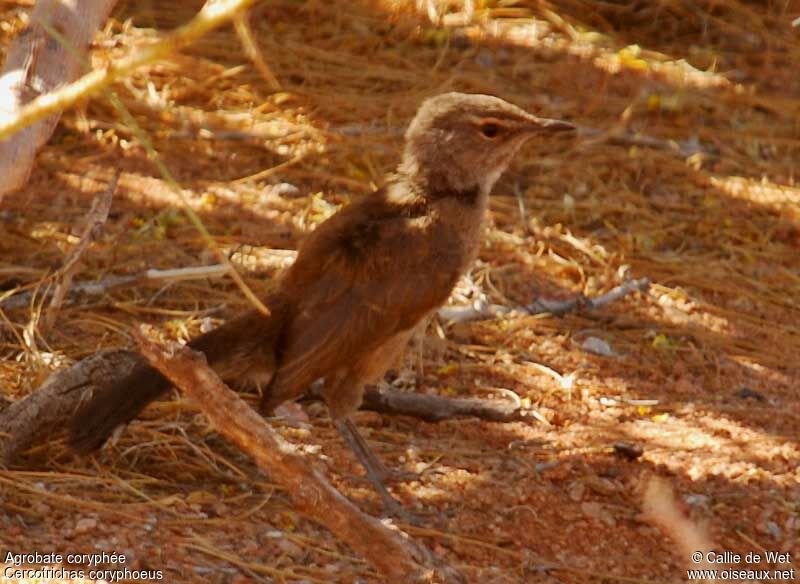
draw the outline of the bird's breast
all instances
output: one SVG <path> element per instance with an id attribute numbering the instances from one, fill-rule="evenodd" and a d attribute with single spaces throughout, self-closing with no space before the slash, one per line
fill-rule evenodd
<path id="1" fill-rule="evenodd" d="M 481 237 L 486 206 L 486 198 L 482 197 L 473 205 L 465 205 L 457 201 L 443 201 L 437 210 L 436 219 L 432 223 L 431 227 L 435 232 L 435 238 L 439 243 L 441 255 L 449 257 L 454 264 L 453 268 L 460 274 L 467 270 L 476 257 L 480 248 Z"/>

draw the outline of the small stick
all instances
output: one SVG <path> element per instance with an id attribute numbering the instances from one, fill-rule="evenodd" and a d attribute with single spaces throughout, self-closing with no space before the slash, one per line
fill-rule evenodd
<path id="1" fill-rule="evenodd" d="M 96 196 L 87 215 L 86 225 L 77 245 L 69 255 L 63 265 L 56 278 L 60 277 L 54 288 L 48 310 L 42 322 L 42 327 L 47 330 L 53 325 L 56 317 L 71 286 L 73 278 L 79 266 L 80 259 L 90 244 L 99 234 L 108 217 L 113 196 L 116 191 L 121 171 L 117 170 L 106 190 Z"/>
<path id="2" fill-rule="evenodd" d="M 435 571 L 444 582 L 464 583 L 464 577 L 424 547 L 361 511 L 328 483 L 320 471 L 293 445 L 287 442 L 252 409 L 224 384 L 208 365 L 204 355 L 173 343 L 168 349 L 146 338 L 140 333 L 138 337 L 139 347 L 146 359 L 182 391 L 191 397 L 219 432 L 250 456 L 262 470 L 283 485 L 301 511 L 328 528 L 376 567 L 391 582 L 418 582 Z"/>
<path id="3" fill-rule="evenodd" d="M 233 20 L 236 32 L 239 38 L 244 50 L 268 85 L 271 91 L 277 92 L 282 90 L 281 84 L 270 68 L 259 49 L 253 34 L 247 15 L 240 13 L 235 13 Z"/>
<path id="4" fill-rule="evenodd" d="M 527 211 L 525 199 L 519 187 L 519 184 L 515 182 L 513 188 L 515 196 L 517 200 L 521 224 L 525 229 L 528 229 L 527 224 Z"/>
<path id="5" fill-rule="evenodd" d="M 437 313 L 442 320 L 452 323 L 466 322 L 476 320 L 490 319 L 516 310 L 524 314 L 534 315 L 547 313 L 556 316 L 561 316 L 570 312 L 577 312 L 584 309 L 598 309 L 619 300 L 636 291 L 645 292 L 649 289 L 650 279 L 645 277 L 640 279 L 628 280 L 604 294 L 591 298 L 581 294 L 571 300 L 553 300 L 541 298 L 525 307 L 511 308 L 506 306 L 479 301 L 469 306 L 443 307 Z"/>
<path id="6" fill-rule="evenodd" d="M 82 295 L 91 296 L 101 296 L 115 289 L 137 285 L 148 282 L 157 283 L 171 282 L 221 277 L 230 272 L 230 266 L 223 264 L 211 264 L 213 265 L 168 269 L 149 269 L 134 275 L 122 276 L 111 276 L 102 280 L 89 282 L 79 282 L 71 287 L 65 301 L 69 304 Z M 22 293 L 0 301 L 0 306 L 5 310 L 11 310 L 27 305 L 39 290 L 33 290 Z M 50 296 L 52 292 L 44 292 L 45 296 Z"/>
<path id="7" fill-rule="evenodd" d="M 613 302 L 617 301 L 634 292 L 646 292 L 650 286 L 650 279 L 646 277 L 640 279 L 628 280 L 606 293 L 593 298 L 589 298 L 582 294 L 571 300 L 559 301 L 543 299 L 538 299 L 526 307 L 527 313 L 532 314 L 548 313 L 554 316 L 558 316 L 583 309 L 599 309 Z"/>

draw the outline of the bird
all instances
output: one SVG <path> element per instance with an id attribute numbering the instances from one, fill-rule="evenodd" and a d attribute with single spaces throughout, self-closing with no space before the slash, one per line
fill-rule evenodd
<path id="1" fill-rule="evenodd" d="M 402 516 L 404 510 L 383 483 L 392 475 L 361 437 L 351 417 L 361 404 L 365 386 L 378 381 L 397 360 L 415 330 L 447 300 L 453 288 L 477 256 L 491 190 L 524 143 L 530 139 L 548 140 L 550 135 L 575 129 L 568 121 L 538 117 L 496 96 L 450 92 L 425 99 L 406 130 L 401 162 L 379 190 L 359 198 L 323 222 L 301 242 L 296 259 L 262 300 L 270 314 L 251 309 L 189 342 L 190 347 L 204 353 L 210 366 L 225 380 L 254 385 L 261 389 L 260 411 L 267 415 L 284 402 L 301 397 L 315 381 L 324 380 L 321 393 L 334 425 L 363 467 L 389 513 Z M 117 427 L 134 419 L 146 405 L 169 391 L 171 383 L 141 358 L 128 376 L 108 382 L 79 407 L 70 422 L 68 442 L 76 452 L 86 454 L 101 447 Z"/>

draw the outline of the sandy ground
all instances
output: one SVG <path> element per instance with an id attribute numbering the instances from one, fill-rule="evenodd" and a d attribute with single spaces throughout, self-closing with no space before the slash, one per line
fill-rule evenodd
<path id="1" fill-rule="evenodd" d="M 503 306 L 606 292 L 628 277 L 649 277 L 653 287 L 595 312 L 559 317 L 516 314 L 461 325 L 433 324 L 426 333 L 418 391 L 500 399 L 516 393 L 528 415 L 525 422 L 499 423 L 464 418 L 434 424 L 365 412 L 357 420 L 374 447 L 391 466 L 422 474 L 420 480 L 392 487 L 397 498 L 427 519 L 425 527 L 401 526 L 476 582 L 684 582 L 696 547 L 716 550 L 719 568 L 792 570 L 799 547 L 797 360 L 800 343 L 800 292 L 797 166 L 800 142 L 799 42 L 790 22 L 800 15 L 798 4 L 554 2 L 476 2 L 473 14 L 456 1 L 417 9 L 413 3 L 279 1 L 258 3 L 250 18 L 260 51 L 284 89 L 274 94 L 243 52 L 231 27 L 212 33 L 184 53 L 114 85 L 212 234 L 235 256 L 253 289 L 264 290 L 286 256 L 269 250 L 294 250 L 304 234 L 346 202 L 370 192 L 397 162 L 400 133 L 424 96 L 451 89 L 497 94 L 545 116 L 569 118 L 584 128 L 579 139 L 530 145 L 496 188 L 479 262 L 452 302 L 463 303 L 476 289 Z M 212 430 L 187 399 L 177 397 L 153 405 L 102 452 L 88 460 L 71 455 L 59 427 L 0 474 L 0 564 L 12 553 L 119 554 L 99 559 L 105 569 L 157 570 L 166 582 L 383 582 L 382 577 L 331 534 L 294 510 L 287 494 Z M 73 247 L 93 197 L 120 168 L 120 188 L 104 230 L 85 257 L 78 280 L 212 262 L 211 255 L 131 130 L 101 97 L 65 114 L 51 142 L 42 149 L 29 186 L 0 203 L 0 290 L 44 286 Z M 131 328 L 142 321 L 157 325 L 170 338 L 187 338 L 247 305 L 229 279 L 130 287 L 66 306 L 50 329 L 42 329 L 40 305 L 0 312 L 0 388 L 7 399 L 17 400 L 35 389 L 52 368 L 112 346 L 132 346 Z M 335 485 L 367 512 L 380 514 L 380 503 L 318 404 L 309 404 L 306 420 L 273 422 L 287 439 L 304 445 L 321 460 Z M 159 9 L 148 3 L 122 3 L 98 44 L 95 62 L 122 54 L 192 17 L 197 1 Z M 27 6 L 10 2 L 0 6 L 2 48 L 22 28 Z M 626 459 L 618 443 L 641 448 L 641 457 Z M 646 495 L 656 476 L 668 494 Z M 70 567 L 88 570 L 86 557 Z M 766 551 L 790 556 L 767 560 Z"/>

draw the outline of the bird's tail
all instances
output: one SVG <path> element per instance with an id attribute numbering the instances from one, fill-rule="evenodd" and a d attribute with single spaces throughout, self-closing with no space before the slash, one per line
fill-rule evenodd
<path id="1" fill-rule="evenodd" d="M 249 378 L 269 378 L 274 371 L 275 361 L 275 348 L 286 312 L 284 302 L 276 296 L 269 305 L 273 312 L 269 317 L 251 311 L 191 341 L 189 346 L 204 353 L 210 365 L 224 378 L 244 377 Z M 85 454 L 101 447 L 117 426 L 131 421 L 151 402 L 157 399 L 170 389 L 171 383 L 159 372 L 141 360 L 127 377 L 107 385 L 95 393 L 75 414 L 70 423 L 68 442 L 74 451 Z"/>
<path id="2" fill-rule="evenodd" d="M 101 447 L 117 426 L 128 422 L 137 416 L 144 407 L 168 391 L 171 386 L 170 382 L 159 372 L 142 361 L 137 364 L 129 375 L 115 384 L 95 393 L 89 401 L 81 407 L 71 420 L 69 432 L 69 445 L 78 453 L 86 454 Z"/>

